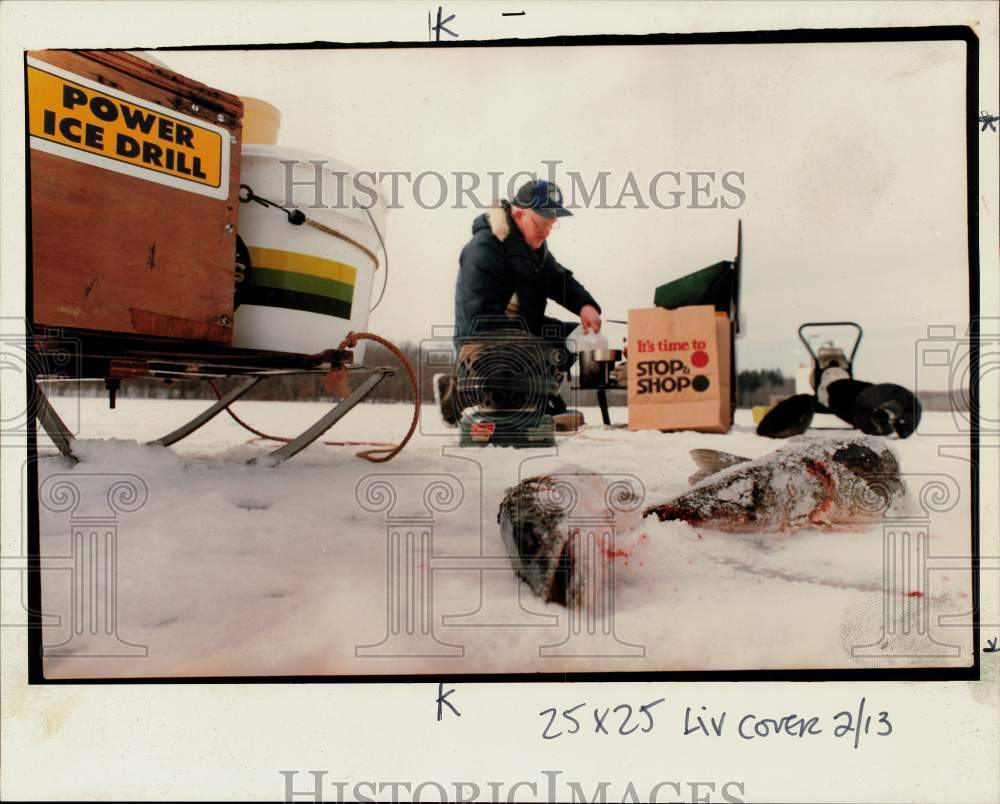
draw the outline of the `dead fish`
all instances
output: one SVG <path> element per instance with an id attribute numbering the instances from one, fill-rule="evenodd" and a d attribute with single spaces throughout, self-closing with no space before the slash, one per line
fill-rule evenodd
<path id="1" fill-rule="evenodd" d="M 689 478 L 692 488 L 666 503 L 646 508 L 642 516 L 656 514 L 661 521 L 677 520 L 730 532 L 751 532 L 790 530 L 803 527 L 868 522 L 877 520 L 906 494 L 897 458 L 885 441 L 874 437 L 853 435 L 844 439 L 808 439 L 755 460 L 706 449 L 691 450 L 691 455 L 700 470 Z"/>
<path id="2" fill-rule="evenodd" d="M 558 473 L 527 478 L 506 491 L 499 508 L 497 520 L 515 571 L 541 599 L 573 608 L 592 608 L 613 592 L 611 564 L 623 551 L 615 546 L 615 534 L 628 531 L 640 522 L 641 499 L 632 488 L 625 485 L 615 487 L 605 476 L 585 470 L 569 472 L 570 467 Z"/>

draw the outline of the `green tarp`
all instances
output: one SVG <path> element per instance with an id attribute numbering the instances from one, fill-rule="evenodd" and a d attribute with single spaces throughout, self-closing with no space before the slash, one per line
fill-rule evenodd
<path id="1" fill-rule="evenodd" d="M 731 261 L 723 261 L 686 275 L 656 288 L 653 302 L 657 306 L 671 309 L 693 305 L 713 305 L 717 311 L 724 312 L 733 319 L 736 288 L 736 264 Z"/>

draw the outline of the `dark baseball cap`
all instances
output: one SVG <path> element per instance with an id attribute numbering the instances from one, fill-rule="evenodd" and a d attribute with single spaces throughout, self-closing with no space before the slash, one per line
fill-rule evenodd
<path id="1" fill-rule="evenodd" d="M 539 179 L 528 182 L 520 187 L 510 204 L 517 207 L 531 209 L 544 217 L 550 218 L 573 215 L 571 211 L 563 206 L 561 189 L 554 183 Z"/>

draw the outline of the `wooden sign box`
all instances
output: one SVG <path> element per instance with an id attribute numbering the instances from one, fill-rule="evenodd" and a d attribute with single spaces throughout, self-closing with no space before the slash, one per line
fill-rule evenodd
<path id="1" fill-rule="evenodd" d="M 231 343 L 243 104 L 238 97 L 216 90 L 123 52 L 91 51 L 28 51 L 26 73 L 29 139 L 30 253 L 34 324 L 146 336 L 177 338 L 226 344 Z"/>

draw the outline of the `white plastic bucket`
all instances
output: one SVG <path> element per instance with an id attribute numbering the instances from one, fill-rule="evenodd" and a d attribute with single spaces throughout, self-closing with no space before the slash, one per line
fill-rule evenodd
<path id="1" fill-rule="evenodd" d="M 292 224 L 283 210 L 251 201 L 240 205 L 238 233 L 251 254 L 251 267 L 239 294 L 241 301 L 235 312 L 233 346 L 309 355 L 337 347 L 349 331 L 366 331 L 376 268 L 373 257 L 355 244 L 306 224 Z M 272 145 L 245 145 L 241 157 L 241 184 L 248 186 L 255 195 L 286 208 L 301 210 L 307 217 L 356 241 L 381 258 L 379 239 L 364 209 L 353 205 L 354 167 L 321 155 Z M 384 209 L 380 197 L 368 211 L 384 237 Z M 364 340 L 354 348 L 355 365 L 364 359 Z M 356 194 L 359 205 L 371 203 L 370 193 L 363 191 Z M 291 198 L 287 198 L 286 172 L 290 168 L 293 183 Z M 281 162 L 295 162 L 288 168 Z"/>

